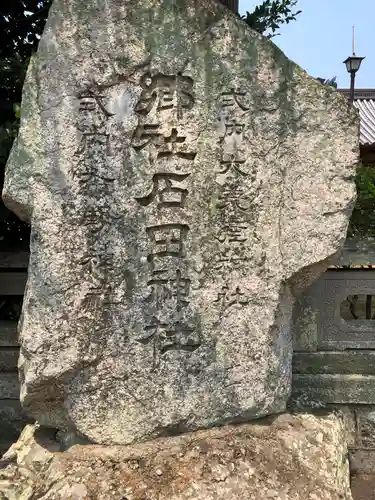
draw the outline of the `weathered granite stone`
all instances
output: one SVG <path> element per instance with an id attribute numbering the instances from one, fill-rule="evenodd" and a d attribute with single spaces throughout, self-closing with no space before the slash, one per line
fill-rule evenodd
<path id="1" fill-rule="evenodd" d="M 32 224 L 30 269 L 20 329 L 22 402 L 27 411 L 44 425 L 76 433 L 98 443 L 123 443 L 250 418 L 283 411 L 291 386 L 291 312 L 294 296 L 320 274 L 343 243 L 355 193 L 353 178 L 358 155 L 358 123 L 356 111 L 332 89 L 317 82 L 286 58 L 272 42 L 249 29 L 240 19 L 214 0 L 55 0 L 37 54 L 29 68 L 23 96 L 21 129 L 8 163 L 4 192 L 5 204 Z"/>
<path id="2" fill-rule="evenodd" d="M 0 472 L 0 500 L 31 500 L 36 498 L 46 500 L 112 500 L 302 500 L 353 500 L 350 492 L 348 458 L 344 427 L 341 419 L 331 414 L 321 417 L 305 414 L 296 416 L 281 415 L 271 423 L 262 421 L 258 424 L 246 424 L 196 432 L 177 437 L 157 439 L 151 442 L 122 447 L 84 446 L 75 446 L 64 452 L 59 452 L 53 437 L 42 430 L 31 427 L 26 428 L 18 443 L 3 457 L 3 468 Z"/>

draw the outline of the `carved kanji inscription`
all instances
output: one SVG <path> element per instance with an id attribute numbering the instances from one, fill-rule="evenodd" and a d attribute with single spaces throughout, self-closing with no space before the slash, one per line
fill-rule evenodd
<path id="1" fill-rule="evenodd" d="M 195 101 L 193 93 L 193 80 L 189 77 L 180 74 L 174 75 L 166 75 L 159 73 L 152 76 L 149 72 L 142 76 L 140 83 L 142 90 L 140 98 L 136 106 L 135 111 L 140 114 L 144 115 L 148 115 L 154 107 L 159 111 L 177 108 L 179 117 L 181 116 L 184 109 L 188 110 L 192 108 Z"/>

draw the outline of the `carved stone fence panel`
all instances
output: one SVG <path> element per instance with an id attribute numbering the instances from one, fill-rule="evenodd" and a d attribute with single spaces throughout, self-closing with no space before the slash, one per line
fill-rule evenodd
<path id="1" fill-rule="evenodd" d="M 364 241 L 348 239 L 336 268 L 331 268 L 316 281 L 295 304 L 293 317 L 294 359 L 294 383 L 293 388 L 294 398 L 317 404 L 342 404 L 351 406 L 375 405 L 375 244 L 370 240 Z"/>

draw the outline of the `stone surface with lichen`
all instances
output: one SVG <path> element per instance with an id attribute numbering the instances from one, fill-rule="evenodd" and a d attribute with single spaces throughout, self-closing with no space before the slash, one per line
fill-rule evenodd
<path id="1" fill-rule="evenodd" d="M 28 280 L 20 326 L 22 403 L 29 414 L 43 424 L 103 444 L 121 444 L 254 418 L 283 411 L 291 390 L 291 313 L 294 297 L 319 275 L 342 245 L 355 196 L 354 176 L 358 153 L 358 118 L 355 110 L 334 89 L 320 84 L 284 56 L 273 43 L 252 30 L 236 16 L 215 0 L 54 0 L 38 52 L 30 64 L 24 90 L 20 133 L 8 162 L 3 196 L 6 205 L 31 223 L 31 253 Z"/>
<path id="2" fill-rule="evenodd" d="M 341 417 L 331 414 L 316 416 L 308 414 L 293 415 L 285 414 L 273 420 L 265 419 L 257 423 L 200 431 L 182 436 L 158 439 L 151 442 L 121 447 L 86 446 L 76 445 L 63 452 L 48 430 L 30 426 L 26 428 L 18 443 L 14 445 L 2 459 L 0 474 L 0 500 L 31 500 L 35 498 L 46 500 L 111 500 L 266 500 L 351 500 L 346 433 Z"/>

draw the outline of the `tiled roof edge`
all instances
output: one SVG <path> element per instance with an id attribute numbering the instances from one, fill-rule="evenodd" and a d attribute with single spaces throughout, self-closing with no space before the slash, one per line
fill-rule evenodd
<path id="1" fill-rule="evenodd" d="M 357 100 L 375 99 L 375 88 L 373 89 L 355 89 L 354 94 L 354 99 Z M 337 91 L 349 97 L 350 93 L 350 89 L 337 89 Z"/>

